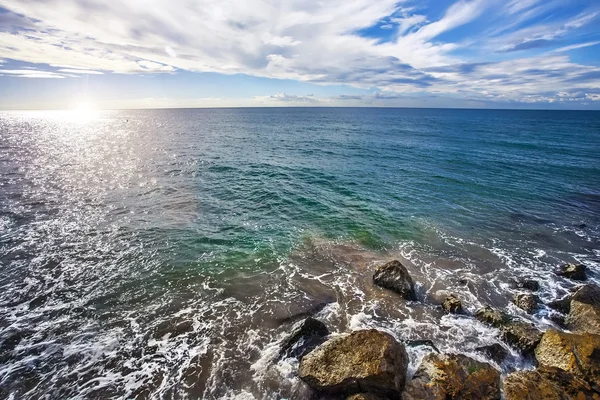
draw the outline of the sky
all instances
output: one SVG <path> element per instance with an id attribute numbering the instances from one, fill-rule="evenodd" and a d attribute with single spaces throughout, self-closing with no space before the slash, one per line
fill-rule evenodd
<path id="1" fill-rule="evenodd" d="M 112 109 L 129 108 L 292 106 L 345 106 L 572 109 L 600 109 L 600 0 L 279 0 L 0 0 L 0 109 L 58 109 L 89 106 Z"/>

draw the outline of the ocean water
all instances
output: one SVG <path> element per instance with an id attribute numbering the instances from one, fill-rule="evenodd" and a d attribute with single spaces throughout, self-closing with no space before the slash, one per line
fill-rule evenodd
<path id="1" fill-rule="evenodd" d="M 80 115 L 69 112 L 0 112 L 0 397 L 10 399 L 201 398 L 254 399 L 307 398 L 309 392 L 296 376 L 297 359 L 277 359 L 278 345 L 295 322 L 309 313 L 324 321 L 334 334 L 369 327 L 385 330 L 400 340 L 431 339 L 441 351 L 464 353 L 485 361 L 475 347 L 499 342 L 498 333 L 467 316 L 443 316 L 438 304 L 449 291 L 458 294 L 469 313 L 484 304 L 500 307 L 545 329 L 553 324 L 550 310 L 544 307 L 531 317 L 510 304 L 516 277 L 540 280 L 540 296 L 544 302 L 567 294 L 574 284 L 551 273 L 562 262 L 581 262 L 589 266 L 592 281 L 598 282 L 600 269 L 600 112 L 290 108 L 286 109 L 233 109 L 106 111 Z M 417 282 L 418 302 L 410 303 L 372 285 L 371 278 L 376 263 L 400 258 Z M 504 373 L 531 365 L 511 348 L 511 357 L 499 367 Z M 411 372 L 429 349 L 410 347 Z"/>

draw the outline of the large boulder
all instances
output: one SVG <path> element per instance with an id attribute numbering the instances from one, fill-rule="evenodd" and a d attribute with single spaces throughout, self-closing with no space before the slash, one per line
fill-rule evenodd
<path id="1" fill-rule="evenodd" d="M 526 312 L 530 314 L 534 313 L 538 307 L 539 301 L 538 297 L 530 293 L 521 293 L 517 294 L 513 297 L 513 301 L 516 306 L 520 308 Z"/>
<path id="2" fill-rule="evenodd" d="M 570 399 L 593 400 L 600 400 L 600 395 L 594 392 L 591 386 L 581 378 L 577 377 L 570 373 L 559 368 L 543 366 L 534 371 L 521 371 L 510 374 L 504 379 L 503 384 L 504 392 L 507 400 L 566 400 Z"/>
<path id="3" fill-rule="evenodd" d="M 460 299 L 459 299 L 457 295 L 453 294 L 450 294 L 449 296 L 445 298 L 444 302 L 442 304 L 442 309 L 443 309 L 445 313 L 459 314 L 463 312 L 462 304 Z"/>
<path id="4" fill-rule="evenodd" d="M 416 296 L 414 288 L 414 283 L 407 269 L 399 261 L 395 260 L 381 265 L 377 267 L 373 277 L 374 284 L 397 293 L 407 300 L 416 300 Z"/>
<path id="5" fill-rule="evenodd" d="M 559 267 L 559 268 L 556 272 L 557 275 L 573 280 L 580 281 L 585 281 L 587 278 L 586 270 L 587 270 L 586 266 L 582 264 L 574 264 L 568 263 L 570 264 L 565 264 Z"/>
<path id="6" fill-rule="evenodd" d="M 542 333 L 532 324 L 513 318 L 506 314 L 488 306 L 485 307 L 475 312 L 475 318 L 494 327 L 498 328 L 504 341 L 513 346 L 519 349 L 525 354 L 532 354 L 542 337 Z"/>
<path id="7" fill-rule="evenodd" d="M 408 382 L 402 400 L 434 400 L 457 399 L 470 399 L 491 400 L 500 399 L 500 373 L 489 364 L 476 361 L 466 356 L 458 354 L 441 354 L 431 353 L 423 359 L 412 380 Z"/>
<path id="8" fill-rule="evenodd" d="M 300 363 L 299 372 L 300 378 L 313 388 L 321 392 L 347 395 L 366 392 L 390 398 L 398 398 L 405 384 L 408 361 L 408 356 L 404 347 L 389 334 L 376 330 L 362 330 L 331 339 L 303 357 Z"/>
<path id="9" fill-rule="evenodd" d="M 596 391 L 600 386 L 600 335 L 587 334 L 573 334 L 561 332 L 554 330 L 548 330 L 543 337 L 535 352 L 536 359 L 540 365 L 560 368 L 577 376 L 581 377 L 590 383 Z"/>
<path id="10" fill-rule="evenodd" d="M 600 334 L 600 288 L 591 285 L 587 285 L 582 287 L 575 293 L 571 299 L 569 313 L 565 321 L 566 327 L 573 332 Z"/>
<path id="11" fill-rule="evenodd" d="M 323 342 L 325 337 L 329 335 L 329 332 L 324 323 L 311 317 L 297 323 L 293 326 L 290 334 L 286 337 L 282 343 L 279 355 L 281 357 L 292 357 L 301 358 L 316 347 Z"/>

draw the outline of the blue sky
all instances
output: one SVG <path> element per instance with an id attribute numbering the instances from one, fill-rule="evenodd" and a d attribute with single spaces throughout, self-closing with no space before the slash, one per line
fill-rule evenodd
<path id="1" fill-rule="evenodd" d="M 101 108 L 208 107 L 237 106 L 349 106 L 600 109 L 600 0 L 432 0 L 428 1 L 366 0 L 298 0 L 282 1 L 260 0 L 103 0 L 0 0 L 0 109 L 57 109 L 89 103 Z"/>

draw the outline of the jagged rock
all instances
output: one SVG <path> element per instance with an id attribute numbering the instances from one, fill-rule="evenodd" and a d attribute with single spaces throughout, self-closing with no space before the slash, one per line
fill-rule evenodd
<path id="1" fill-rule="evenodd" d="M 527 293 L 520 293 L 522 294 L 517 294 L 513 297 L 513 301 L 515 305 L 530 314 L 533 314 L 538 307 L 539 300 L 537 296 Z"/>
<path id="2" fill-rule="evenodd" d="M 292 327 L 292 331 L 284 341 L 283 341 L 279 355 L 280 358 L 284 356 L 291 357 L 301 358 L 306 354 L 322 343 L 325 337 L 329 335 L 329 332 L 324 323 L 313 318 L 309 317 L 304 320 L 297 323 Z"/>
<path id="3" fill-rule="evenodd" d="M 434 400 L 457 399 L 469 399 L 492 400 L 500 399 L 500 373 L 487 363 L 482 363 L 460 354 L 453 354 L 443 355 L 432 353 L 425 357 L 410 382 L 408 382 L 402 400 Z"/>
<path id="4" fill-rule="evenodd" d="M 574 332 L 582 333 L 587 332 L 587 333 L 600 334 L 600 288 L 591 285 L 587 285 L 582 287 L 575 293 L 571 299 L 569 313 L 565 320 L 565 324 L 568 329 Z"/>
<path id="5" fill-rule="evenodd" d="M 572 264 L 568 263 L 570 264 L 565 264 L 559 267 L 559 268 L 556 272 L 557 275 L 573 280 L 580 281 L 584 281 L 587 279 L 586 272 L 586 266 L 582 264 Z"/>
<path id="6" fill-rule="evenodd" d="M 560 368 L 584 379 L 590 383 L 596 391 L 600 386 L 600 335 L 588 334 L 573 334 L 561 332 L 554 330 L 548 330 L 543 337 L 535 352 L 536 359 L 540 365 Z"/>
<path id="7" fill-rule="evenodd" d="M 600 395 L 594 392 L 591 386 L 582 379 L 577 377 L 570 373 L 559 368 L 543 366 L 534 371 L 521 371 L 510 374 L 504 379 L 503 384 L 506 400 L 566 400 L 570 399 L 593 400 L 600 400 Z"/>
<path id="8" fill-rule="evenodd" d="M 485 355 L 485 356 L 499 364 L 503 362 L 509 354 L 509 351 L 505 349 L 502 345 L 497 343 L 485 346 L 477 347 L 475 350 Z"/>
<path id="9" fill-rule="evenodd" d="M 475 313 L 475 317 L 480 321 L 488 324 L 499 329 L 503 340 L 519 349 L 526 354 L 531 354 L 541 339 L 542 333 L 532 324 L 517 320 L 498 310 L 486 306 Z"/>
<path id="10" fill-rule="evenodd" d="M 568 314 L 570 311 L 570 304 L 572 296 L 570 295 L 569 295 L 565 297 L 564 298 L 552 301 L 548 303 L 547 304 L 548 307 L 559 312 L 563 314 Z"/>
<path id="11" fill-rule="evenodd" d="M 405 343 L 407 347 L 419 347 L 424 346 L 429 347 L 433 350 L 438 353 L 440 353 L 439 349 L 436 347 L 432 340 L 427 339 L 424 339 L 420 340 L 407 340 Z"/>
<path id="12" fill-rule="evenodd" d="M 391 290 L 399 294 L 406 300 L 416 300 L 416 296 L 414 288 L 414 283 L 406 268 L 399 261 L 395 260 L 377 267 L 373 277 L 373 281 L 375 285 Z"/>
<path id="13" fill-rule="evenodd" d="M 331 339 L 303 357 L 300 363 L 299 372 L 300 378 L 313 388 L 322 392 L 336 394 L 352 394 L 366 392 L 397 399 L 405 384 L 408 361 L 408 356 L 404 347 L 389 334 L 375 330 L 362 330 Z"/>
<path id="14" fill-rule="evenodd" d="M 518 289 L 522 289 L 529 290 L 534 292 L 539 290 L 540 286 L 539 282 L 535 280 L 527 279 L 524 279 L 517 281 L 516 286 Z"/>
<path id="15" fill-rule="evenodd" d="M 359 394 L 355 394 L 350 396 L 345 399 L 347 400 L 381 400 L 381 398 L 380 397 L 370 393 L 361 393 Z"/>
<path id="16" fill-rule="evenodd" d="M 442 309 L 447 313 L 449 313 L 458 314 L 463 312 L 461 300 L 454 294 L 452 294 L 447 297 L 446 298 L 442 304 Z"/>

